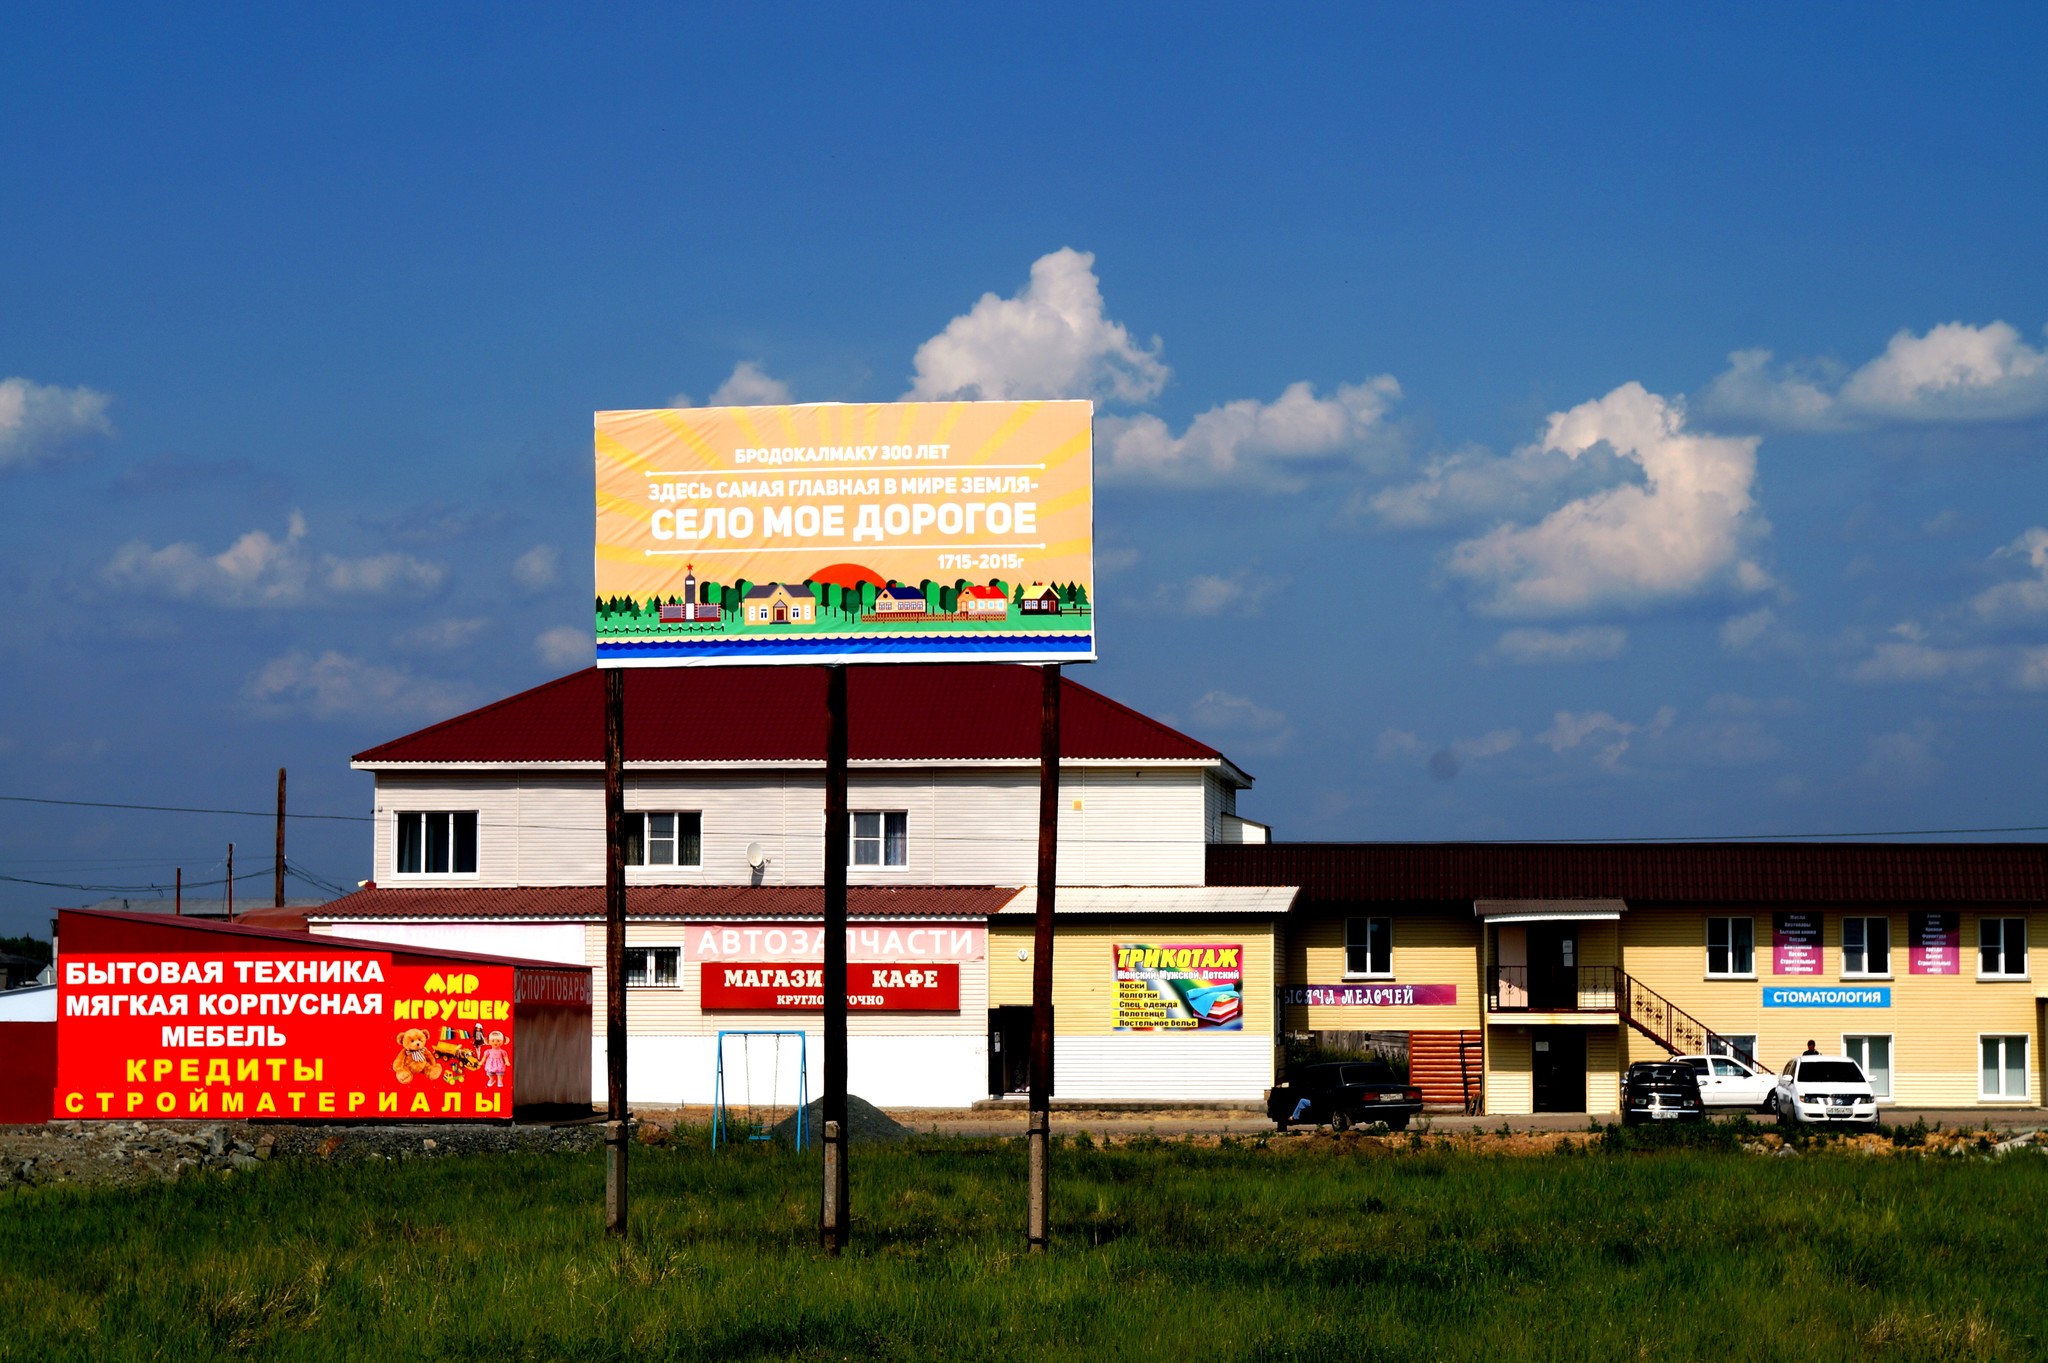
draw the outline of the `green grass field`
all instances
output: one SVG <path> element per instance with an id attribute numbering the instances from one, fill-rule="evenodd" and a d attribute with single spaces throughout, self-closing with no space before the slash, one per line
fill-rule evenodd
<path id="1" fill-rule="evenodd" d="M 249 1173 L 133 1189 L 46 1187 L 0 1194 L 0 1355 L 8 1358 L 181 1359 L 955 1359 L 1081 1358 L 1093 1360 L 1636 1359 L 2034 1358 L 2048 1350 L 2048 1158 L 1762 1157 L 1698 1150 L 1498 1157 L 1300 1141 L 1202 1147 L 1168 1143 L 1056 1152 L 1056 1252 L 1040 1259 L 1021 1254 L 1022 1143 L 933 1140 L 855 1152 L 856 1246 L 836 1262 L 814 1248 L 816 1162 L 776 1150 L 634 1150 L 634 1239 L 624 1250 L 598 1233 L 601 1163 L 596 1156 L 497 1156 L 328 1165 L 276 1162 Z"/>

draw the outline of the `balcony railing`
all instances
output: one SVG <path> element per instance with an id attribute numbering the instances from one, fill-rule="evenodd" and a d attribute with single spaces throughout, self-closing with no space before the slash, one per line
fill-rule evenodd
<path id="1" fill-rule="evenodd" d="M 1490 972 L 1488 998 L 1489 1012 L 1617 1012 L 1617 991 L 1624 986 L 1625 977 L 1616 966 L 1493 966 Z"/>

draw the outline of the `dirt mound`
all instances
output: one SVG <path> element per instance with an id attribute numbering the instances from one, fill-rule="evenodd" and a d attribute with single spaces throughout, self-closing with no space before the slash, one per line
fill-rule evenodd
<path id="1" fill-rule="evenodd" d="M 892 1143 L 904 1141 L 913 1134 L 912 1130 L 900 1124 L 876 1107 L 855 1095 L 848 1094 L 847 1103 L 848 1136 L 852 1143 Z M 811 1103 L 805 1112 L 807 1140 L 814 1146 L 821 1137 L 824 1119 L 822 1099 Z M 794 1142 L 797 1115 L 793 1113 L 773 1129 L 774 1136 L 783 1141 Z"/>

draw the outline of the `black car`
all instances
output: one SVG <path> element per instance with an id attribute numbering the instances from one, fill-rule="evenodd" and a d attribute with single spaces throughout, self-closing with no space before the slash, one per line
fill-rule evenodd
<path id="1" fill-rule="evenodd" d="M 1622 1084 L 1623 1124 L 1633 1124 L 1648 1120 L 1704 1120 L 1705 1112 L 1696 1074 L 1687 1064 L 1673 1062 L 1638 1062 L 1629 1066 Z"/>
<path id="2" fill-rule="evenodd" d="M 1391 1129 L 1402 1130 L 1422 1107 L 1422 1090 L 1402 1081 L 1384 1061 L 1314 1064 L 1294 1070 L 1268 1093 L 1267 1113 L 1281 1131 L 1293 1125 L 1328 1125 L 1340 1132 L 1356 1125 L 1383 1122 Z"/>

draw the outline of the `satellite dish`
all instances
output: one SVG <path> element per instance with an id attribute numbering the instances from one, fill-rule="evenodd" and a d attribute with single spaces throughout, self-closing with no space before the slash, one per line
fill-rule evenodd
<path id="1" fill-rule="evenodd" d="M 746 852 L 747 861 L 751 868 L 758 870 L 764 865 L 766 858 L 764 850 L 759 842 L 749 842 Z"/>

